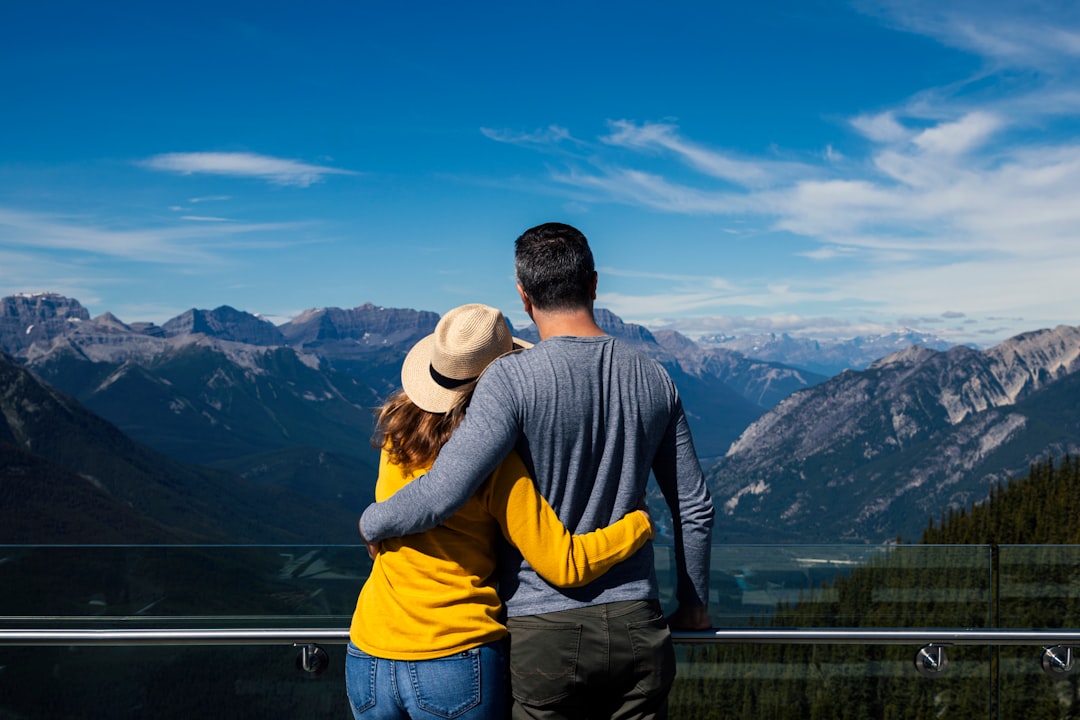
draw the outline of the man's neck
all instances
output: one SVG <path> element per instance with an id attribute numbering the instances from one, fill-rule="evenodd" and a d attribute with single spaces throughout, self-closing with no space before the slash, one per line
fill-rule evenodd
<path id="1" fill-rule="evenodd" d="M 551 337 L 560 336 L 589 337 L 606 335 L 595 321 L 591 309 L 582 309 L 566 311 L 542 311 L 534 309 L 532 318 L 538 330 L 541 340 Z"/>

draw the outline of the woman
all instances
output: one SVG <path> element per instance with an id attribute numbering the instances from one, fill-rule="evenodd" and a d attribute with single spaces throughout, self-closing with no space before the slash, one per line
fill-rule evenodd
<path id="1" fill-rule="evenodd" d="M 634 511 L 609 527 L 572 537 L 534 486 L 520 458 L 512 453 L 466 505 L 442 525 L 420 534 L 384 541 L 359 597 L 351 626 L 345 673 L 350 704 L 357 720 L 441 719 L 476 720 L 507 717 L 508 685 L 504 644 L 506 633 L 494 579 L 496 549 L 500 534 L 512 543 L 543 578 L 556 585 L 569 587 L 586 584 L 638 550 L 652 535 L 651 521 L 645 511 Z M 391 397 L 380 410 L 374 443 L 382 452 L 375 499 L 382 500 L 428 469 L 461 419 L 477 378 L 493 359 L 529 345 L 513 338 L 500 311 L 484 305 L 466 305 L 447 312 L 433 332 L 410 351 L 402 367 L 402 391 Z"/>

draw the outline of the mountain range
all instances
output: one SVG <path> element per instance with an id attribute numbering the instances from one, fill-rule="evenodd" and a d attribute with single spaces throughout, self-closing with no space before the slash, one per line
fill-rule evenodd
<path id="1" fill-rule="evenodd" d="M 678 385 L 718 509 L 717 541 L 876 542 L 915 536 L 944 509 L 980 501 L 997 481 L 1025 470 L 1029 462 L 1080 448 L 1080 425 L 1072 415 L 1080 387 L 1075 377 L 1080 330 L 1066 327 L 1027 333 L 986 351 L 964 346 L 939 349 L 917 344 L 831 377 L 667 331 L 651 331 L 599 308 L 595 314 L 601 328 L 662 362 Z M 371 499 L 378 453 L 369 445 L 374 408 L 397 386 L 400 363 L 412 344 L 435 328 L 437 313 L 363 305 L 350 309 L 312 309 L 281 325 L 233 308 L 192 309 L 162 324 L 125 323 L 108 313 L 92 318 L 78 301 L 52 293 L 0 298 L 0 348 L 10 353 L 5 362 L 101 418 L 145 451 L 266 493 L 281 493 L 313 507 L 334 507 L 346 518 L 351 542 L 355 517 Z M 91 475 L 70 461 L 38 453 L 36 445 L 14 442 L 20 462 L 53 462 L 79 476 Z M 514 331 L 525 339 L 538 340 L 534 325 Z"/>
<path id="2" fill-rule="evenodd" d="M 435 329 L 437 313 L 365 305 L 350 309 L 330 308 L 308 310 L 280 327 L 252 314 L 225 307 L 208 310 L 192 309 L 158 326 L 148 322 L 126 323 L 108 312 L 93 318 L 76 299 L 43 293 L 0 298 L 0 345 L 19 366 L 105 420 L 137 442 L 176 461 L 226 473 L 257 485 L 321 503 L 333 503 L 357 515 L 371 499 L 378 457 L 370 442 L 375 407 L 399 385 L 400 364 L 411 345 Z M 697 430 L 697 450 L 704 457 L 721 455 L 746 426 L 789 393 L 826 378 L 779 364 L 752 360 L 730 351 L 704 349 L 676 333 L 653 334 L 639 326 L 626 324 L 607 310 L 597 310 L 597 318 L 605 330 L 651 354 L 668 368 L 683 393 L 685 406 Z M 516 334 L 536 340 L 534 326 Z"/>
<path id="3" fill-rule="evenodd" d="M 796 538 L 801 542 L 842 540 L 880 542 L 898 536 L 912 540 L 947 508 L 966 507 L 987 497 L 995 484 L 1026 472 L 1033 461 L 1078 452 L 1080 442 L 1080 327 L 1061 326 L 1019 335 L 983 352 L 960 345 L 943 352 L 919 346 L 886 356 L 860 372 L 847 371 L 819 385 L 794 393 L 752 424 L 708 474 L 722 525 L 734 536 L 766 532 L 777 538 Z"/>
<path id="4" fill-rule="evenodd" d="M 728 349 L 753 358 L 778 362 L 827 376 L 837 375 L 847 369 L 862 370 L 875 361 L 889 354 L 917 345 L 939 350 L 947 350 L 955 344 L 932 334 L 909 329 L 904 329 L 889 333 L 828 340 L 793 335 L 786 333 L 753 334 L 736 336 L 710 335 L 699 337 L 697 341 L 707 347 Z"/>
<path id="5" fill-rule="evenodd" d="M 356 539 L 350 528 L 354 516 L 336 504 L 317 502 L 280 488 L 265 487 L 236 476 L 172 459 L 131 439 L 112 424 L 86 409 L 74 398 L 45 383 L 6 354 L 0 353 L 0 543 L 79 543 L 351 542 Z"/>

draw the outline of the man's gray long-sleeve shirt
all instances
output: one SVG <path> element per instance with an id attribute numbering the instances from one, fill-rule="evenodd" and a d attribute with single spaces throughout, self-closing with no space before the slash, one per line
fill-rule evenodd
<path id="1" fill-rule="evenodd" d="M 411 482 L 386 501 L 369 506 L 361 517 L 361 530 L 369 542 L 419 532 L 439 524 L 460 508 L 512 449 L 518 451 L 538 487 L 570 532 L 583 533 L 608 525 L 636 507 L 652 471 L 673 514 L 679 603 L 706 605 L 713 508 L 675 385 L 661 365 L 611 336 L 547 338 L 534 347 L 496 360 L 479 379 L 467 414 L 427 474 Z M 536 575 L 513 548 L 504 547 L 500 559 L 500 591 L 510 616 L 529 615 L 622 600 L 648 599 L 658 597 L 651 542 L 643 549 L 586 587 L 556 589 Z"/>

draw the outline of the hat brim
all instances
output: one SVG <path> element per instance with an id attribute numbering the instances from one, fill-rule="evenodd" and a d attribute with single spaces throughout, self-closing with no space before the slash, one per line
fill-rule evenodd
<path id="1" fill-rule="evenodd" d="M 416 343 L 406 356 L 401 369 L 402 389 L 411 401 L 423 410 L 434 413 L 445 413 L 452 409 L 457 403 L 475 387 L 476 380 L 454 388 L 447 388 L 436 383 L 431 374 L 431 364 L 435 339 L 435 334 L 430 334 Z M 532 347 L 532 343 L 511 336 L 512 350 L 493 359 L 493 361 L 508 354 Z"/>

